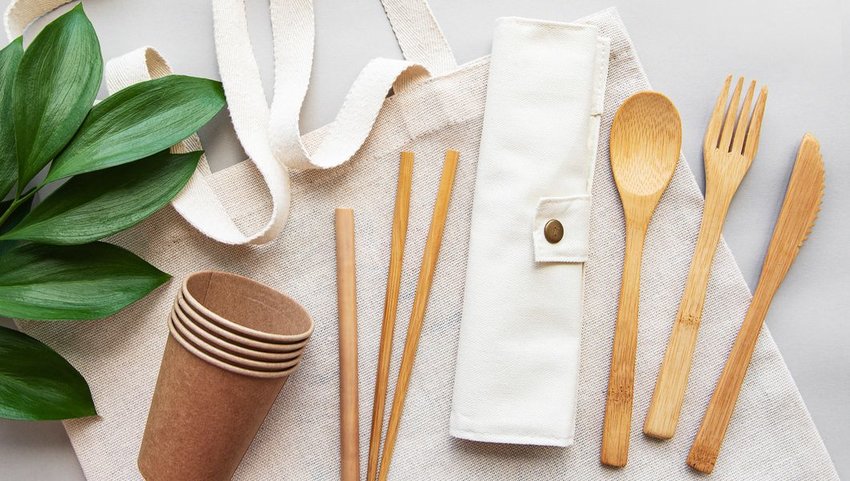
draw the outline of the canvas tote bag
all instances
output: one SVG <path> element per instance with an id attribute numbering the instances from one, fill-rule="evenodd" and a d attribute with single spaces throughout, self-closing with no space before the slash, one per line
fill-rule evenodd
<path id="1" fill-rule="evenodd" d="M 622 208 L 609 169 L 608 138 L 614 111 L 627 96 L 650 87 L 625 29 L 614 9 L 579 20 L 599 27 L 602 35 L 611 39 L 611 57 L 594 179 L 590 252 L 587 268 L 575 445 L 567 449 L 478 443 L 451 438 L 448 425 L 464 284 L 470 219 L 487 78 L 487 58 L 477 59 L 444 74 L 407 85 L 385 102 L 365 143 L 347 164 L 328 170 L 307 170 L 292 174 L 292 209 L 279 241 L 257 246 L 232 246 L 210 239 L 186 222 L 176 209 L 166 208 L 137 226 L 110 239 L 174 275 L 174 280 L 108 320 L 72 324 L 21 322 L 21 328 L 55 348 L 83 373 L 90 384 L 99 416 L 64 422 L 86 476 L 95 481 L 139 479 L 136 459 L 167 333 L 166 317 L 182 278 L 192 271 L 218 269 L 249 276 L 289 294 L 303 304 L 317 324 L 299 369 L 289 380 L 236 474 L 236 480 L 325 480 L 339 477 L 338 412 L 338 361 L 334 245 L 332 211 L 337 206 L 353 207 L 356 213 L 361 433 L 367 433 L 378 347 L 399 150 L 416 151 L 410 223 L 401 289 L 399 319 L 408 318 L 445 149 L 459 149 L 461 157 L 439 262 L 391 470 L 392 480 L 705 479 L 686 468 L 685 457 L 751 295 L 726 245 L 719 248 L 708 293 L 704 321 L 679 430 L 675 439 L 662 443 L 645 439 L 638 429 L 633 430 L 629 466 L 623 470 L 606 469 L 599 464 L 599 446 L 624 244 Z M 839 479 L 776 347 L 766 329 L 759 341 L 718 465 L 711 477 L 716 480 L 767 479 L 826 480 Z M 636 420 L 645 413 L 695 243 L 703 200 L 686 162 L 682 161 L 652 223 L 645 253 L 635 397 Z M 257 232 L 267 225 L 273 209 L 261 172 L 252 162 L 244 162 L 204 177 L 235 224 L 246 232 Z M 419 49 L 435 45 L 433 24 L 389 16 L 398 37 Z M 308 151 L 327 137 L 332 125 L 301 137 Z M 399 321 L 395 339 L 403 339 L 406 323 Z M 392 370 L 396 373 L 401 349 L 395 349 Z M 366 453 L 368 437 L 361 435 L 361 453 Z M 412 58 L 416 48 L 402 48 Z"/>

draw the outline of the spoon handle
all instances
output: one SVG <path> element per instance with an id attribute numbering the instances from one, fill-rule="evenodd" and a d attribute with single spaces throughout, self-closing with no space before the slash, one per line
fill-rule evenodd
<path id="1" fill-rule="evenodd" d="M 660 439 L 671 439 L 675 433 L 685 395 L 705 299 L 712 261 L 716 252 L 723 225 L 735 190 L 708 190 L 700 231 L 685 287 L 645 421 L 643 431 L 646 435 Z"/>
<path id="2" fill-rule="evenodd" d="M 625 467 L 628 457 L 633 399 L 640 287 L 641 261 L 647 227 L 647 223 L 632 222 L 627 219 L 625 256 L 619 305 L 613 344 L 611 365 L 602 438 L 601 462 L 606 465 L 617 467 Z"/>

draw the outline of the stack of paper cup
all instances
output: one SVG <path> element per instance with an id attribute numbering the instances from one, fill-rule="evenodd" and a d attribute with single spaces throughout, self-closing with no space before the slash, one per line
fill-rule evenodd
<path id="1" fill-rule="evenodd" d="M 184 282 L 168 319 L 170 333 L 165 349 L 138 460 L 140 472 L 149 481 L 172 480 L 227 480 L 231 478 L 287 378 L 296 369 L 313 329 L 312 319 L 300 305 L 288 297 L 264 285 L 237 275 L 220 272 L 201 272 L 190 275 Z"/>

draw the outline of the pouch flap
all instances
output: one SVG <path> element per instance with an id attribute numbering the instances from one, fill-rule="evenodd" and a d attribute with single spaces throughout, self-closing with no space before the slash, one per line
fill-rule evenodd
<path id="1" fill-rule="evenodd" d="M 588 244 L 590 220 L 591 195 L 581 195 L 566 197 L 551 197 L 541 198 L 537 206 L 534 222 L 533 238 L 534 244 L 534 256 L 536 262 L 559 262 L 582 263 L 586 261 L 588 254 Z"/>

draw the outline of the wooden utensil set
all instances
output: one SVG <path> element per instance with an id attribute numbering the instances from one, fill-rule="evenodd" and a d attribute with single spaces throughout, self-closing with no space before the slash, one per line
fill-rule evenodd
<path id="1" fill-rule="evenodd" d="M 459 156 L 457 151 L 449 150 L 446 154 L 430 228 L 426 242 L 386 435 L 383 454 L 379 459 L 380 438 L 383 425 L 394 329 L 397 309 L 408 220 L 414 155 L 409 152 L 402 152 L 393 223 L 390 260 L 379 353 L 369 448 L 367 475 L 368 480 L 387 479 L 420 336 L 443 235 Z M 348 481 L 359 480 L 359 458 L 356 302 L 354 247 L 354 214 L 350 209 L 337 209 L 336 216 L 338 295 L 340 350 L 341 480 Z"/>
<path id="2" fill-rule="evenodd" d="M 622 200 L 626 225 L 626 250 L 612 355 L 601 448 L 601 463 L 617 468 L 627 464 L 634 390 L 634 374 L 637 349 L 641 262 L 646 235 L 654 212 L 675 171 L 681 151 L 682 131 L 680 116 L 669 98 L 655 92 L 641 92 L 627 99 L 616 113 L 611 130 L 610 149 L 612 173 Z M 756 155 L 768 91 L 764 87 L 755 99 L 756 82 L 750 83 L 742 101 L 744 78 L 738 80 L 729 100 L 732 77 L 727 78 L 715 105 L 704 140 L 706 192 L 702 222 L 687 281 L 642 431 L 648 436 L 660 439 L 673 438 L 682 408 L 713 260 L 730 203 Z M 755 295 L 713 395 L 687 460 L 692 468 L 709 474 L 713 469 L 769 305 L 815 221 L 824 189 L 824 167 L 817 140 L 808 134 L 803 138 Z M 422 261 L 383 450 L 379 456 L 410 203 L 413 163 L 413 153 L 402 152 L 393 221 L 390 259 L 378 359 L 367 468 L 367 481 L 387 480 L 441 243 L 459 155 L 451 150 L 447 152 Z M 359 457 L 356 298 L 354 248 L 354 213 L 349 209 L 337 209 L 336 218 L 340 360 L 341 472 L 344 481 L 359 479 Z"/>
<path id="3" fill-rule="evenodd" d="M 641 261 L 645 236 L 654 211 L 675 170 L 681 146 L 681 121 L 673 103 L 657 92 L 641 92 L 627 99 L 616 113 L 611 132 L 611 168 L 622 200 L 626 224 L 626 248 L 619 308 L 615 331 L 601 450 L 601 463 L 622 468 L 627 463 L 634 387 Z M 728 76 L 717 101 L 707 129 L 704 144 L 706 192 L 702 223 L 687 281 L 645 421 L 643 432 L 652 438 L 669 439 L 674 435 L 683 403 L 713 259 L 731 201 L 756 155 L 768 89 L 762 88 L 752 110 L 756 82 L 751 82 L 741 104 L 744 79 L 739 79 L 729 101 L 732 77 Z M 710 473 L 713 469 L 770 302 L 814 223 L 822 198 L 824 183 L 824 167 L 817 140 L 807 133 L 801 144 L 782 207 L 764 263 L 758 287 L 711 400 L 687 460 L 688 464 L 698 471 Z"/>

